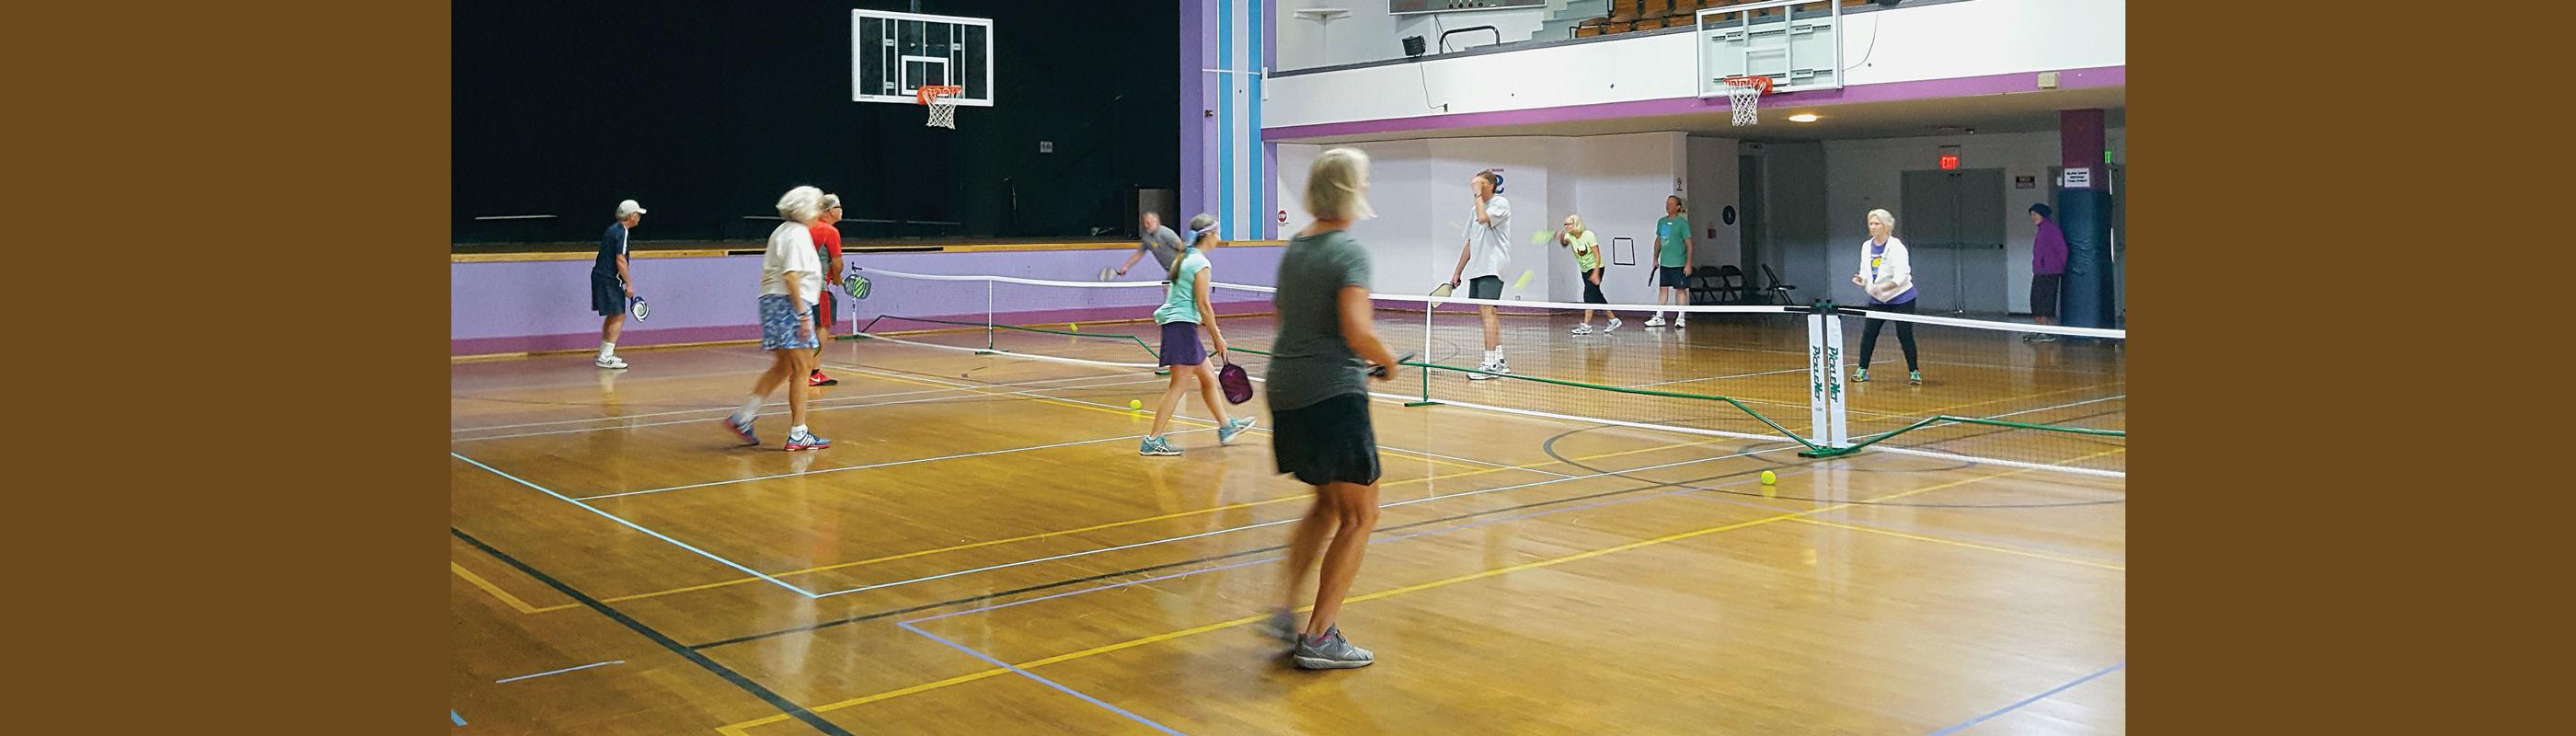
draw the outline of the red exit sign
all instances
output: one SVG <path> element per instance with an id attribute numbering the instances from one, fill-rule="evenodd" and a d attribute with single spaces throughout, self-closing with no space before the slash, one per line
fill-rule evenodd
<path id="1" fill-rule="evenodd" d="M 1939 149 L 1937 162 L 1940 170 L 1956 170 L 1960 164 L 1959 146 L 1944 146 Z"/>

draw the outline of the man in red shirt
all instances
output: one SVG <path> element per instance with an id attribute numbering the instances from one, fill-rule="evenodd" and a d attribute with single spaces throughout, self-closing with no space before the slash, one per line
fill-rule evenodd
<path id="1" fill-rule="evenodd" d="M 826 270 L 825 287 L 819 295 L 814 311 L 817 339 L 815 368 L 809 377 L 809 386 L 836 386 L 838 381 L 825 375 L 820 369 L 823 346 L 830 344 L 829 329 L 833 323 L 835 300 L 829 287 L 843 279 L 842 246 L 840 234 L 835 225 L 843 217 L 842 200 L 835 194 L 825 194 L 822 200 L 822 212 L 809 228 Z"/>

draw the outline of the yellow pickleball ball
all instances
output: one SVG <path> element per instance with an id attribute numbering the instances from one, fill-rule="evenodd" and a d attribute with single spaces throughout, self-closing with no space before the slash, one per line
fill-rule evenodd
<path id="1" fill-rule="evenodd" d="M 1129 408 L 1132 410 L 1140 410 L 1142 406 L 1141 400 L 1135 399 L 1131 399 L 1128 403 Z"/>
<path id="2" fill-rule="evenodd" d="M 1767 486 L 1776 484 L 1777 480 L 1777 476 L 1773 471 L 1765 470 L 1760 475 L 1760 480 L 1762 484 Z"/>

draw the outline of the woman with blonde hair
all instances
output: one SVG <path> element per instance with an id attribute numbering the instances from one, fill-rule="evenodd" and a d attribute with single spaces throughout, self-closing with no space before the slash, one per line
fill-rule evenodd
<path id="1" fill-rule="evenodd" d="M 1599 257 L 1597 236 L 1586 228 L 1578 215 L 1568 214 L 1555 238 L 1561 247 L 1569 247 L 1577 263 L 1584 288 L 1583 301 L 1587 304 L 1610 304 L 1600 288 L 1606 272 Z M 1570 331 L 1575 335 L 1593 335 L 1592 318 L 1594 310 L 1587 308 L 1583 311 L 1581 323 Z M 1601 311 L 1609 317 L 1606 329 L 1600 331 L 1606 334 L 1614 331 L 1623 324 L 1615 313 L 1605 308 Z"/>
<path id="2" fill-rule="evenodd" d="M 775 207 L 784 220 L 770 235 L 763 259 L 763 281 L 758 303 L 762 332 L 761 347 L 773 356 L 772 366 L 757 378 L 740 411 L 721 420 L 725 426 L 748 445 L 760 444 L 752 425 L 767 394 L 785 383 L 789 399 L 791 428 L 783 448 L 792 451 L 827 448 L 832 441 L 812 434 L 806 424 L 809 387 L 797 379 L 808 376 L 813 369 L 814 348 L 819 346 L 813 312 L 822 290 L 823 269 L 810 228 L 824 213 L 824 193 L 812 186 L 799 186 L 786 193 Z"/>
<path id="3" fill-rule="evenodd" d="M 1165 303 L 1152 314 L 1161 330 L 1160 365 L 1170 368 L 1169 383 L 1159 403 L 1148 435 L 1140 441 L 1139 455 L 1174 456 L 1182 454 L 1164 435 L 1191 377 L 1195 377 L 1203 399 L 1218 423 L 1218 438 L 1221 445 L 1231 445 L 1239 435 L 1255 424 L 1251 417 L 1229 419 L 1216 378 L 1206 361 L 1211 355 L 1201 344 L 1200 333 L 1204 329 L 1215 358 L 1224 359 L 1228 351 L 1211 302 L 1211 284 L 1215 281 L 1205 249 L 1216 244 L 1217 219 L 1203 212 L 1191 220 L 1192 241 L 1172 263 Z"/>
<path id="4" fill-rule="evenodd" d="M 1274 299 L 1277 328 L 1265 386 L 1273 420 L 1272 438 L 1277 469 L 1314 488 L 1315 502 L 1291 534 L 1282 603 L 1266 623 L 1266 631 L 1291 645 L 1295 666 L 1307 669 L 1357 668 L 1374 662 L 1373 652 L 1352 645 L 1338 629 L 1337 619 L 1378 516 L 1380 466 L 1369 411 L 1368 380 L 1391 381 L 1397 374 L 1396 359 L 1373 331 L 1368 252 L 1345 228 L 1373 214 L 1366 201 L 1368 157 L 1357 149 L 1337 148 L 1324 151 L 1312 164 L 1303 197 L 1314 222 L 1291 239 L 1280 257 Z M 1293 614 L 1306 573 L 1321 559 L 1310 621 L 1300 630 Z"/>
<path id="5" fill-rule="evenodd" d="M 1852 283 L 1863 288 L 1869 298 L 1869 310 L 1910 314 L 1916 312 L 1917 291 L 1914 285 L 1908 252 L 1903 242 L 1892 235 L 1896 222 L 1892 214 L 1883 209 L 1873 209 L 1866 214 L 1869 236 L 1862 245 L 1861 270 L 1852 277 Z M 1886 320 L 1871 318 L 1866 320 L 1861 345 L 1860 361 L 1854 382 L 1866 382 L 1877 338 Z M 1909 384 L 1920 385 L 1922 381 L 1912 323 L 1899 321 L 1897 325 L 1898 338 L 1909 370 Z"/>

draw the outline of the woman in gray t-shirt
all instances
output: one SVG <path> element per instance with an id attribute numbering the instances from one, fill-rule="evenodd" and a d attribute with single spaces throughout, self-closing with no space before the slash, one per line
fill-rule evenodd
<path id="1" fill-rule="evenodd" d="M 1373 653 L 1350 644 L 1336 626 L 1338 611 L 1351 586 L 1378 513 L 1379 465 L 1368 408 L 1367 379 L 1393 380 L 1397 361 L 1373 332 L 1367 253 L 1344 228 L 1371 214 L 1365 200 L 1368 158 L 1356 149 L 1336 148 L 1321 153 L 1310 168 L 1304 203 L 1316 222 L 1290 240 L 1280 261 L 1274 307 L 1278 325 L 1266 378 L 1276 468 L 1315 488 L 1316 501 L 1292 533 L 1282 602 L 1267 622 L 1269 633 L 1292 645 L 1295 665 L 1308 669 L 1356 668 L 1373 663 Z M 1321 558 L 1312 616 L 1302 631 L 1293 613 L 1306 574 Z M 1385 370 L 1368 374 L 1372 365 Z"/>

